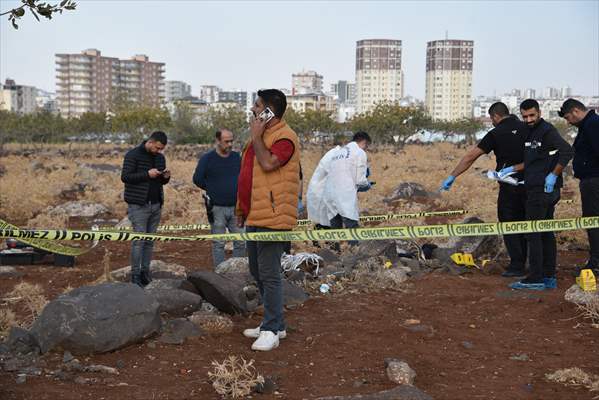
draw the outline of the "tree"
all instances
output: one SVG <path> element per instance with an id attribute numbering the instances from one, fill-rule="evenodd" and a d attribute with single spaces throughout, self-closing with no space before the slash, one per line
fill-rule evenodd
<path id="1" fill-rule="evenodd" d="M 317 131 L 331 133 L 335 133 L 341 131 L 341 125 L 333 119 L 333 111 L 317 110 L 313 110 L 309 109 L 303 112 L 298 112 L 290 108 L 285 111 L 284 119 L 288 124 L 298 135 L 306 137 Z"/>
<path id="2" fill-rule="evenodd" d="M 96 133 L 100 134 L 109 132 L 110 130 L 107 120 L 106 113 L 87 112 L 82 114 L 79 118 L 75 118 L 70 121 L 78 133 Z"/>
<path id="3" fill-rule="evenodd" d="M 373 110 L 356 115 L 349 121 L 347 125 L 351 131 L 356 132 L 361 130 L 367 132 L 376 143 L 396 143 L 400 146 L 404 145 L 408 138 L 422 129 L 430 128 L 431 124 L 431 120 L 422 109 L 413 107 L 404 107 L 394 103 L 385 102 L 377 104 Z"/>
<path id="4" fill-rule="evenodd" d="M 131 143 L 137 143 L 143 139 L 143 137 L 148 135 L 155 130 L 168 130 L 172 123 L 170 116 L 167 110 L 160 108 L 141 106 L 125 109 L 120 109 L 111 119 L 112 127 L 112 131 L 116 133 L 124 132 L 131 134 L 130 139 Z"/>
<path id="5" fill-rule="evenodd" d="M 173 140 L 177 143 L 197 143 L 202 133 L 202 129 L 198 122 L 198 118 L 195 111 L 191 107 L 190 105 L 184 102 L 176 102 L 172 122 L 172 130 Z"/>
<path id="6" fill-rule="evenodd" d="M 75 10 L 76 6 L 76 2 L 73 0 L 63 0 L 58 4 L 51 4 L 43 2 L 39 0 L 21 0 L 22 5 L 13 9 L 0 13 L 0 16 L 8 15 L 8 20 L 11 22 L 14 29 L 18 29 L 18 25 L 16 21 L 23 17 L 26 10 L 29 10 L 32 15 L 40 22 L 39 14 L 40 15 L 48 19 L 52 19 L 53 14 L 61 14 L 65 10 Z"/>

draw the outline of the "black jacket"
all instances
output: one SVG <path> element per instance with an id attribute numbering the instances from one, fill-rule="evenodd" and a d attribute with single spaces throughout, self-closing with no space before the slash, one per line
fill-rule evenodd
<path id="1" fill-rule="evenodd" d="M 574 174 L 576 178 L 582 179 L 594 177 L 599 177 L 599 117 L 594 110 L 590 110 L 579 125 L 578 132 L 573 145 L 575 152 L 573 163 Z"/>
<path id="2" fill-rule="evenodd" d="M 166 169 L 166 161 L 164 156 L 160 153 L 154 155 L 145 150 L 145 142 L 127 152 L 124 159 L 121 175 L 121 181 L 125 184 L 124 199 L 128 204 L 133 204 L 142 205 L 146 204 L 151 180 L 147 172 L 153 168 L 160 170 Z M 162 185 L 167 184 L 169 180 L 160 176 L 154 179 L 161 183 L 160 188 L 160 200 L 161 206 L 164 202 L 164 194 Z"/>
<path id="3" fill-rule="evenodd" d="M 525 143 L 524 152 L 524 179 L 526 188 L 540 187 L 544 186 L 546 176 L 553 171 L 555 167 L 558 163 L 565 167 L 571 159 L 573 155 L 573 149 L 561 136 L 554 126 L 542 119 L 541 119 L 538 124 L 531 128 Z M 561 175 L 557 178 L 556 187 L 559 188 L 564 184 Z"/>

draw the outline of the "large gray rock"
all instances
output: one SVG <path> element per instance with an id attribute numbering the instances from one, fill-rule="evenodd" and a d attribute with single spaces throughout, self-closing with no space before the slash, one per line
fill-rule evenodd
<path id="1" fill-rule="evenodd" d="M 592 304 L 592 303 L 599 304 L 599 291 L 590 292 L 588 291 L 583 291 L 578 284 L 574 284 L 564 293 L 564 299 L 569 302 L 582 306 Z"/>
<path id="2" fill-rule="evenodd" d="M 413 385 L 414 379 L 416 377 L 416 373 L 404 360 L 387 358 L 389 359 L 385 359 L 385 364 L 387 376 L 391 381 L 400 385 Z"/>
<path id="3" fill-rule="evenodd" d="M 199 294 L 196 288 L 188 280 L 184 279 L 154 279 L 144 288 L 147 290 L 151 290 L 158 289 L 162 290 L 173 289 L 178 289 L 187 291 L 195 294 Z"/>
<path id="4" fill-rule="evenodd" d="M 159 331 L 161 324 L 158 302 L 137 285 L 126 283 L 105 283 L 95 286 L 86 286 L 78 288 L 60 296 L 46 305 L 38 319 L 34 322 L 31 331 L 39 344 L 42 354 L 54 349 L 67 350 L 77 354 L 98 353 L 109 352 L 140 341 Z"/>
<path id="5" fill-rule="evenodd" d="M 182 318 L 171 320 L 165 323 L 162 334 L 158 339 L 161 343 L 180 345 L 184 343 L 187 338 L 201 336 L 203 332 L 194 323 Z"/>
<path id="6" fill-rule="evenodd" d="M 247 281 L 243 274 L 219 274 L 209 271 L 195 271 L 188 275 L 188 279 L 196 288 L 205 300 L 216 307 L 220 311 L 229 314 L 247 314 L 255 309 L 258 305 L 258 297 L 255 290 L 250 291 L 246 289 L 252 283 Z"/>
<path id="7" fill-rule="evenodd" d="M 446 244 L 432 250 L 432 258 L 448 263 L 453 264 L 450 258 L 451 254 L 458 252 L 463 253 L 471 253 L 476 260 L 487 258 L 493 259 L 503 248 L 503 244 L 500 236 L 466 236 L 462 237 L 453 237 L 448 240 Z M 482 223 L 485 222 L 477 217 L 468 217 L 461 223 L 465 224 Z"/>
<path id="8" fill-rule="evenodd" d="M 283 298 L 283 304 L 288 307 L 303 304 L 309 297 L 308 293 L 305 292 L 304 289 L 299 286 L 295 285 L 284 279 L 282 280 Z"/>
<path id="9" fill-rule="evenodd" d="M 202 297 L 198 295 L 185 290 L 177 289 L 146 289 L 146 293 L 153 297 L 159 304 L 159 311 L 176 317 L 182 317 L 190 315 L 201 308 L 202 301 L 203 301 Z"/>
<path id="10" fill-rule="evenodd" d="M 71 201 L 49 209 L 47 213 L 51 216 L 56 215 L 60 215 L 65 214 L 71 217 L 96 217 L 103 214 L 109 213 L 110 210 L 105 206 L 101 204 L 97 203 L 93 203 L 84 201 Z"/>
<path id="11" fill-rule="evenodd" d="M 151 274 L 153 279 L 185 279 L 187 275 L 185 267 L 174 263 L 169 263 L 159 260 L 152 260 L 150 266 Z M 114 280 L 123 281 L 130 281 L 131 277 L 131 267 L 129 266 L 112 271 L 111 276 Z"/>
<path id="12" fill-rule="evenodd" d="M 12 327 L 10 331 L 7 339 L 6 344 L 10 352 L 21 355 L 30 354 L 39 354 L 39 345 L 34 335 L 30 332 L 20 327 Z"/>
<path id="13" fill-rule="evenodd" d="M 318 398 L 317 400 L 433 400 L 433 398 L 416 387 L 407 385 L 403 385 L 392 389 L 370 394 L 360 395 L 339 396 L 325 397 Z"/>
<path id="14" fill-rule="evenodd" d="M 237 273 L 245 274 L 249 273 L 249 265 L 247 257 L 232 257 L 222 262 L 216 267 L 215 272 L 220 274 L 224 274 Z"/>

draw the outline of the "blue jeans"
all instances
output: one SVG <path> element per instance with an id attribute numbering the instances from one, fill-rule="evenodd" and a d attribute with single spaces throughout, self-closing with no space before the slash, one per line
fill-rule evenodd
<path id="1" fill-rule="evenodd" d="M 359 228 L 359 222 L 345 217 L 338 214 L 330 220 L 330 225 L 331 229 L 340 229 L 344 228 L 346 229 Z M 354 240 L 348 242 L 349 245 L 354 246 L 358 245 L 358 241 Z M 334 243 L 335 250 L 339 251 L 339 242 Z"/>
<path id="2" fill-rule="evenodd" d="M 283 299 L 281 275 L 281 257 L 283 253 L 284 242 L 254 241 L 247 241 L 247 248 L 250 272 L 256 281 L 259 289 L 264 307 L 264 313 L 263 320 L 261 324 L 261 330 L 270 331 L 276 334 L 280 331 L 285 330 L 285 324 L 283 312 Z M 266 228 L 246 226 L 246 232 L 270 232 L 275 230 Z"/>
<path id="3" fill-rule="evenodd" d="M 161 216 L 161 207 L 160 203 L 142 205 L 128 204 L 128 217 L 132 224 L 133 232 L 155 233 L 159 224 Z M 149 271 L 152 255 L 154 242 L 147 240 L 132 240 L 131 257 L 131 271 L 132 275 L 139 275 L 142 270 Z"/>
<path id="4" fill-rule="evenodd" d="M 211 233 L 216 234 L 226 233 L 226 229 L 231 233 L 242 233 L 244 229 L 237 226 L 237 219 L 235 213 L 235 207 L 213 206 L 212 210 L 214 217 L 214 221 L 211 225 Z M 215 268 L 226 259 L 224 250 L 225 246 L 225 241 L 212 241 L 212 249 L 213 263 Z M 245 257 L 245 246 L 243 241 L 233 241 L 233 257 Z"/>

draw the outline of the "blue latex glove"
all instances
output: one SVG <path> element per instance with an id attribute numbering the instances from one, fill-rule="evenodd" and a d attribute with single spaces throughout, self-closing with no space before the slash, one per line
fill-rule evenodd
<path id="1" fill-rule="evenodd" d="M 546 176 L 544 189 L 545 193 L 552 193 L 557 180 L 558 176 L 552 173 L 551 173 Z"/>
<path id="2" fill-rule="evenodd" d="M 442 191 L 448 191 L 451 187 L 454 181 L 455 181 L 455 177 L 451 175 L 449 177 L 444 180 L 439 190 Z"/>
<path id="3" fill-rule="evenodd" d="M 514 166 L 510 166 L 503 168 L 499 171 L 498 172 L 498 176 L 503 179 L 504 178 L 508 176 L 510 175 L 508 174 L 515 172 Z"/>

